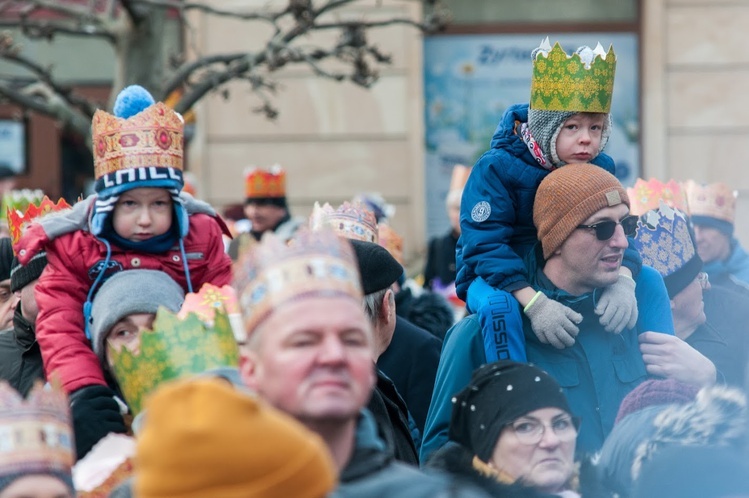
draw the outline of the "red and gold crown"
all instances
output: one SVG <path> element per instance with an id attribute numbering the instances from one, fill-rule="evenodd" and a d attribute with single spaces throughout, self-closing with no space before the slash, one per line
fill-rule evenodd
<path id="1" fill-rule="evenodd" d="M 240 342 L 244 340 L 244 330 L 242 325 L 239 305 L 236 292 L 231 286 L 227 285 L 219 287 L 209 283 L 203 285 L 198 293 L 188 293 L 185 297 L 183 304 L 178 313 L 178 318 L 185 319 L 188 313 L 193 313 L 210 327 L 214 326 L 215 316 L 218 311 L 223 310 L 227 313 L 235 338 Z"/>
<path id="2" fill-rule="evenodd" d="M 651 210 L 658 209 L 661 201 L 671 208 L 675 208 L 684 213 L 689 213 L 686 196 L 681 184 L 672 179 L 665 183 L 655 179 L 651 179 L 647 182 L 643 179 L 638 178 L 633 187 L 627 189 L 627 193 L 630 201 L 630 213 L 636 215 L 642 215 Z"/>
<path id="3" fill-rule="evenodd" d="M 709 217 L 724 221 L 732 225 L 734 224 L 735 220 L 737 192 L 724 183 L 700 184 L 692 180 L 689 180 L 684 183 L 689 209 L 690 216 Z"/>
<path id="4" fill-rule="evenodd" d="M 115 175 L 129 177 L 124 181 L 132 181 L 158 179 L 171 179 L 182 183 L 183 157 L 183 122 L 180 116 L 163 103 L 158 102 L 127 119 L 120 118 L 101 110 L 97 110 L 92 121 L 92 140 L 97 191 L 107 187 L 120 184 L 123 180 Z M 151 168 L 165 168 L 162 172 Z M 107 181 L 99 185 L 106 177 Z"/>
<path id="5" fill-rule="evenodd" d="M 378 243 L 378 230 L 375 215 L 362 204 L 345 202 L 335 210 L 330 204 L 326 203 L 321 207 L 316 201 L 308 224 L 312 230 L 318 230 L 324 227 L 330 228 L 340 236 L 345 238 L 374 243 Z"/>
<path id="6" fill-rule="evenodd" d="M 26 400 L 8 384 L 3 381 L 0 385 L 0 474 L 59 472 L 70 474 L 74 459 L 73 434 L 67 397 L 60 387 L 55 385 L 46 390 L 40 382 L 31 389 Z"/>
<path id="7" fill-rule="evenodd" d="M 403 254 L 403 238 L 391 227 L 387 224 L 381 222 L 378 226 L 379 245 L 383 247 L 402 265 L 404 265 Z"/>
<path id="8" fill-rule="evenodd" d="M 246 198 L 250 199 L 257 198 L 282 198 L 286 196 L 286 171 L 279 165 L 275 165 L 269 168 L 250 167 L 245 174 L 245 188 Z"/>
<path id="9" fill-rule="evenodd" d="M 50 213 L 62 211 L 72 207 L 62 198 L 55 204 L 50 198 L 45 195 L 38 204 L 33 201 L 28 204 L 25 212 L 21 212 L 15 209 L 9 208 L 7 212 L 9 228 L 13 246 L 15 246 L 20 239 L 26 227 L 34 220 Z"/>
<path id="10" fill-rule="evenodd" d="M 265 234 L 260 242 L 239 257 L 235 270 L 234 287 L 238 294 L 244 322 L 244 329 L 248 338 L 259 324 L 276 308 L 285 303 L 303 296 L 323 295 L 328 296 L 348 296 L 360 302 L 363 296 L 357 261 L 350 243 L 327 228 L 317 231 L 302 229 L 287 243 L 270 233 Z"/>

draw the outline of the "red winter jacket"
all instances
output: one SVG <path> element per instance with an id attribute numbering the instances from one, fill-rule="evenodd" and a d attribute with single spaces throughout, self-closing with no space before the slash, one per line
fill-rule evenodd
<path id="1" fill-rule="evenodd" d="M 19 261 L 24 264 L 40 251 L 46 249 L 48 263 L 34 291 L 39 311 L 36 323 L 36 334 L 42 355 L 45 373 L 48 379 L 57 376 L 68 393 L 89 385 L 106 385 L 99 361 L 85 335 L 83 306 L 98 272 L 96 267 L 105 261 L 107 253 L 106 246 L 86 229 L 92 202 L 90 198 L 79 203 L 67 215 L 43 217 L 42 222 L 30 225 L 17 245 Z M 193 291 L 197 292 L 205 282 L 221 286 L 232 283 L 231 259 L 225 254 L 222 233 L 225 226 L 219 218 L 203 213 L 190 215 L 189 232 L 183 243 L 188 263 Z M 181 253 L 178 247 L 161 254 L 153 254 L 121 249 L 113 244 L 107 273 L 131 269 L 148 269 L 164 271 L 188 291 Z M 85 229 L 74 228 L 81 225 L 85 219 Z"/>

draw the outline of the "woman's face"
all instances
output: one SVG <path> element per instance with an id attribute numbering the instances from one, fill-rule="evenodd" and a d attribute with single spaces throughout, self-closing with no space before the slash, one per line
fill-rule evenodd
<path id="1" fill-rule="evenodd" d="M 503 429 L 500 435 L 489 463 L 491 467 L 516 479 L 522 479 L 525 484 L 547 493 L 557 493 L 564 490 L 566 484 L 574 474 L 574 456 L 577 432 L 571 417 L 567 412 L 557 408 L 543 408 L 528 413 Z M 537 438 L 540 433 L 540 439 L 534 445 L 528 442 Z"/>

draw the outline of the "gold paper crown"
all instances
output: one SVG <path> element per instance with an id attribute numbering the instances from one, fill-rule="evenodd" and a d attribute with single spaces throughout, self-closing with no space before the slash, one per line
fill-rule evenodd
<path id="1" fill-rule="evenodd" d="M 404 262 L 403 257 L 403 239 L 393 228 L 386 224 L 383 223 L 378 225 L 379 244 L 383 247 L 403 266 Z"/>
<path id="2" fill-rule="evenodd" d="M 183 320 L 160 306 L 153 324 L 152 330 L 143 332 L 140 336 L 139 349 L 133 352 L 125 346 L 118 350 L 109 350 L 114 372 L 127 402 L 135 415 L 141 411 L 146 397 L 158 386 L 167 381 L 198 374 L 214 369 L 225 367 L 236 368 L 238 364 L 238 347 L 227 315 L 223 310 L 216 313 L 213 325 L 209 326 L 194 313 L 189 313 Z"/>
<path id="3" fill-rule="evenodd" d="M 314 231 L 326 227 L 330 228 L 340 236 L 345 238 L 374 243 L 378 243 L 378 230 L 375 215 L 362 204 L 345 202 L 335 210 L 330 204 L 326 203 L 321 207 L 316 201 L 309 222 L 309 226 Z"/>
<path id="4" fill-rule="evenodd" d="M 535 110 L 606 113 L 610 112 L 616 64 L 616 57 L 611 46 L 606 54 L 599 44 L 594 51 L 586 47 L 582 54 L 576 52 L 569 57 L 557 42 L 550 50 L 547 37 L 533 61 L 530 107 Z"/>
<path id="5" fill-rule="evenodd" d="M 327 228 L 319 231 L 300 229 L 288 244 L 271 234 L 265 234 L 260 242 L 241 255 L 235 268 L 234 286 L 237 291 L 244 322 L 244 329 L 248 337 L 255 329 L 276 307 L 301 296 L 314 295 L 347 296 L 361 301 L 363 295 L 356 257 L 349 242 Z"/>
<path id="6" fill-rule="evenodd" d="M 36 384 L 31 390 L 26 400 L 3 380 L 0 384 L 0 475 L 21 473 L 56 472 L 70 474 L 74 460 L 73 438 L 68 401 L 64 391 L 58 386 L 53 385 L 51 389 L 45 389 L 41 383 Z"/>
<path id="7" fill-rule="evenodd" d="M 670 207 L 675 208 L 685 213 L 689 213 L 686 196 L 681 184 L 672 179 L 665 183 L 656 179 L 652 179 L 648 181 L 638 178 L 633 187 L 627 189 L 627 193 L 630 201 L 630 213 L 634 215 L 641 215 L 651 210 L 659 208 L 661 201 Z"/>
<path id="8" fill-rule="evenodd" d="M 64 199 L 60 198 L 56 204 L 45 195 L 40 201 L 29 201 L 24 212 L 9 208 L 7 212 L 9 229 L 14 248 L 20 239 L 26 227 L 35 219 L 51 213 L 65 210 L 72 208 Z"/>
<path id="9" fill-rule="evenodd" d="M 268 169 L 252 167 L 245 172 L 245 188 L 246 198 L 250 199 L 255 198 L 281 198 L 286 196 L 286 171 L 279 165 L 275 165 Z"/>
<path id="10" fill-rule="evenodd" d="M 692 180 L 689 180 L 684 183 L 689 209 L 690 216 L 703 216 L 713 218 L 727 222 L 733 226 L 735 220 L 736 202 L 737 192 L 731 189 L 728 185 L 719 182 L 707 185 L 702 185 Z"/>
<path id="11" fill-rule="evenodd" d="M 128 172 L 132 177 L 129 181 L 163 178 L 159 175 L 168 175 L 170 179 L 182 181 L 181 172 L 183 168 L 183 122 L 180 116 L 163 103 L 157 102 L 139 113 L 127 119 L 122 119 L 101 110 L 97 110 L 92 121 L 92 138 L 94 157 L 95 175 L 97 182 L 111 174 L 130 169 L 139 169 L 138 173 Z M 166 173 L 150 171 L 150 168 L 170 168 Z M 106 186 L 121 183 L 110 178 Z"/>
<path id="12" fill-rule="evenodd" d="M 459 191 L 463 189 L 470 175 L 472 168 L 461 164 L 456 164 L 453 168 L 449 190 L 450 191 Z"/>

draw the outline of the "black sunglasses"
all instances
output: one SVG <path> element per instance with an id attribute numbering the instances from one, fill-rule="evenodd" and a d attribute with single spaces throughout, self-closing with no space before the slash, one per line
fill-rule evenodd
<path id="1" fill-rule="evenodd" d="M 597 240 L 602 241 L 609 240 L 615 233 L 616 226 L 620 224 L 622 226 L 625 236 L 630 237 L 634 236 L 636 229 L 639 217 L 635 215 L 629 215 L 619 221 L 607 220 L 602 221 L 589 225 L 578 225 L 577 228 L 594 229 Z"/>

